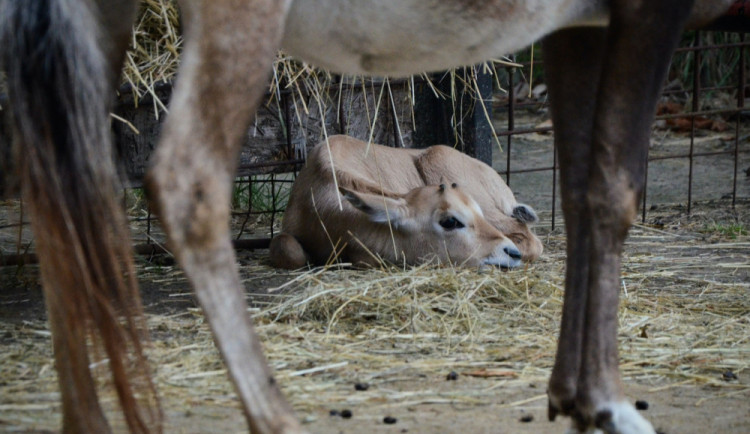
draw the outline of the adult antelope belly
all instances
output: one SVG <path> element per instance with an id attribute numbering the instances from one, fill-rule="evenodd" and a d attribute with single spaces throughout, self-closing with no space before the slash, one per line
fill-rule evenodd
<path id="1" fill-rule="evenodd" d="M 565 0 L 503 0 L 489 1 L 467 0 L 297 0 L 292 3 L 286 24 L 282 47 L 290 55 L 336 72 L 373 75 L 406 75 L 464 65 L 469 65 L 518 50 L 556 28 L 571 21 L 571 17 L 582 12 L 571 5 L 577 3 Z"/>

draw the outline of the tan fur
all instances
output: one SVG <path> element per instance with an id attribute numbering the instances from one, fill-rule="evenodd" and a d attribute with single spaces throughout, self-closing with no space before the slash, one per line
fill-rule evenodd
<path id="1" fill-rule="evenodd" d="M 412 264 L 439 255 L 447 249 L 435 240 L 416 242 L 419 237 L 441 236 L 442 232 L 433 228 L 435 222 L 427 219 L 419 230 L 398 228 L 392 234 L 387 225 L 377 223 L 342 198 L 343 209 L 339 209 L 339 197 L 333 177 L 334 167 L 338 186 L 359 193 L 365 193 L 393 198 L 405 197 L 414 190 L 429 186 L 458 184 L 460 190 L 472 199 L 463 197 L 451 205 L 473 215 L 474 220 L 483 223 L 467 229 L 478 230 L 483 228 L 485 222 L 514 243 L 523 255 L 524 260 L 534 260 L 541 254 L 542 246 L 527 224 L 511 216 L 513 209 L 519 206 L 509 188 L 492 168 L 449 147 L 436 146 L 425 149 L 392 148 L 364 142 L 348 136 L 334 136 L 316 146 L 308 156 L 307 163 L 294 184 L 282 225 L 282 234 L 271 243 L 271 260 L 274 265 L 286 268 L 295 268 L 305 265 L 305 259 L 315 264 L 324 264 L 334 257 L 335 246 L 343 246 L 337 258 L 346 262 L 356 262 L 356 258 L 372 264 L 374 254 L 399 264 L 403 259 Z M 472 264 L 477 251 L 488 251 L 485 245 L 453 243 L 447 247 L 453 262 Z M 440 206 L 441 194 L 413 194 L 410 213 L 429 215 Z M 475 241 L 489 240 L 495 244 L 499 239 L 477 235 Z M 481 214 L 471 208 L 474 201 L 480 206 Z M 300 245 L 295 245 L 288 237 L 296 239 Z"/>

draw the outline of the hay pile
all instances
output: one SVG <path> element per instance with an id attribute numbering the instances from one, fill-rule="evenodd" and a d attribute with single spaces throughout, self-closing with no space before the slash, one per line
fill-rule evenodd
<path id="1" fill-rule="evenodd" d="M 123 71 L 123 82 L 130 84 L 135 94 L 140 97 L 145 93 L 153 93 L 153 87 L 157 82 L 173 80 L 177 72 L 183 41 L 181 33 L 179 12 L 175 0 L 145 0 L 141 4 L 137 19 L 133 29 L 133 36 Z M 294 61 L 280 52 L 277 57 L 271 87 L 272 97 L 289 85 L 294 85 L 296 93 L 321 97 L 320 92 L 330 86 L 330 74 L 316 70 L 307 65 Z"/>
<path id="2" fill-rule="evenodd" d="M 398 111 L 393 101 L 394 92 L 391 88 L 391 81 L 387 78 L 375 78 L 356 76 L 335 76 L 328 72 L 288 57 L 285 53 L 279 52 L 276 58 L 265 104 L 269 107 L 279 107 L 282 92 L 290 91 L 298 122 L 303 123 L 300 113 L 314 113 L 322 118 L 327 108 L 334 107 L 341 102 L 344 86 L 351 88 L 349 92 L 360 92 L 366 101 L 368 96 L 374 100 L 373 112 L 366 106 L 366 112 L 356 115 L 367 119 L 370 126 L 375 126 L 379 116 L 383 116 L 386 110 Z M 127 54 L 125 67 L 123 71 L 123 83 L 130 84 L 136 101 L 145 94 L 152 95 L 161 109 L 166 110 L 166 105 L 153 90 L 156 83 L 173 79 L 176 74 L 183 41 L 180 32 L 179 13 L 174 0 L 147 0 L 142 2 L 138 20 L 134 26 L 133 40 Z M 415 90 L 415 78 L 424 80 L 437 97 L 451 100 L 453 108 L 451 123 L 455 128 L 461 129 L 464 115 L 461 99 L 476 101 L 480 100 L 476 68 L 455 68 L 446 74 L 449 83 L 448 90 L 439 90 L 427 74 L 405 80 L 407 98 L 412 112 L 410 118 L 414 121 L 413 111 Z M 483 71 L 493 74 L 496 88 L 502 89 L 496 67 L 500 65 L 522 66 L 503 58 L 490 61 L 482 66 Z M 397 126 L 400 135 L 408 135 L 408 125 Z M 500 146 L 500 142 L 493 128 L 494 141 Z M 391 101 L 392 107 L 385 107 L 385 101 Z M 484 117 L 490 115 L 482 105 Z M 386 85 L 376 90 L 381 82 Z"/>
<path id="3" fill-rule="evenodd" d="M 145 94 L 151 94 L 157 102 L 161 100 L 154 91 L 154 86 L 157 82 L 170 81 L 176 75 L 183 40 L 180 31 L 180 21 L 179 14 L 174 0 L 145 0 L 141 2 L 138 17 L 133 27 L 131 44 L 126 56 L 122 76 L 122 82 L 129 84 L 136 101 Z M 162 101 L 161 108 L 166 108 Z"/>
<path id="4" fill-rule="evenodd" d="M 251 311 L 277 377 L 301 417 L 312 422 L 323 408 L 409 409 L 424 404 L 468 408 L 487 405 L 503 396 L 506 407 L 517 408 L 546 402 L 544 387 L 552 366 L 562 300 L 564 240 L 558 232 L 545 237 L 546 254 L 526 269 L 509 272 L 426 267 L 408 269 L 388 268 L 368 270 L 329 269 L 284 275 L 254 262 L 243 267 Z M 647 226 L 636 226 L 625 256 L 620 317 L 621 370 L 626 381 L 637 381 L 655 391 L 682 386 L 711 386 L 704 399 L 748 395 L 750 386 L 744 379 L 750 362 L 750 286 L 746 277 L 750 271 L 750 240 L 746 235 L 735 238 L 701 237 L 697 231 L 684 236 Z M 156 368 L 157 385 L 172 423 L 184 424 L 185 409 L 215 419 L 238 405 L 200 310 L 195 307 L 182 273 L 177 268 L 149 266 L 140 268 L 145 290 L 163 291 L 162 302 L 177 308 L 148 317 L 154 341 L 149 354 Z M 46 325 L 36 320 L 16 324 L 0 323 L 0 334 L 7 349 L 0 356 L 0 419 L 12 427 L 54 429 L 59 409 Z M 451 371 L 483 383 L 463 390 L 446 390 L 440 385 Z M 530 397 L 516 398 L 502 395 L 530 384 L 538 385 Z M 365 393 L 352 393 L 354 383 L 367 383 L 371 388 Z M 279 288 L 265 295 L 257 287 L 266 285 Z M 413 388 L 402 387 L 403 383 L 419 383 Z M 717 259 L 716 252 L 727 252 Z"/>
<path id="5" fill-rule="evenodd" d="M 269 297 L 250 296 L 255 322 L 264 341 L 268 356 L 289 399 L 303 418 L 314 420 L 321 408 L 366 408 L 368 412 L 405 410 L 422 405 L 449 405 L 449 409 L 482 407 L 503 397 L 506 407 L 521 408 L 531 403 L 545 405 L 545 385 L 553 363 L 562 301 L 564 242 L 559 232 L 545 238 L 546 253 L 540 261 L 523 270 L 509 272 L 426 267 L 408 269 L 388 268 L 369 270 L 317 270 L 294 274 Z M 750 286 L 744 278 L 750 269 L 750 239 L 725 240 L 718 246 L 700 238 L 676 236 L 645 226 L 635 228 L 625 261 L 620 321 L 621 370 L 626 381 L 646 383 L 653 392 L 683 386 L 712 387 L 705 399 L 748 395 L 750 384 L 725 377 L 732 374 L 745 378 L 750 360 Z M 173 359 L 159 359 L 162 392 L 191 395 L 193 400 L 205 399 L 206 389 L 221 397 L 232 393 L 217 360 L 204 324 L 199 325 L 203 340 L 170 342 L 165 349 Z M 467 390 L 446 390 L 441 384 L 450 372 L 482 380 L 484 384 Z M 261 265 L 245 271 L 249 289 L 276 275 Z M 717 264 L 708 265 L 705 256 L 692 254 L 693 250 L 709 252 L 714 246 L 734 253 Z M 172 332 L 195 327 L 201 316 L 170 317 Z M 502 395 L 530 384 L 539 385 L 530 398 Z M 351 393 L 356 382 L 370 385 L 368 393 Z M 418 382 L 414 387 L 402 387 L 402 383 Z"/>

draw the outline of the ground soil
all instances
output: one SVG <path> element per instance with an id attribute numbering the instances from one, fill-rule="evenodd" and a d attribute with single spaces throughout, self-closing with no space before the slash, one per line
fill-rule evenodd
<path id="1" fill-rule="evenodd" d="M 565 431 L 569 422 L 561 418 L 553 423 L 547 421 L 546 385 L 548 368 L 524 377 L 523 381 L 506 381 L 460 375 L 456 381 L 447 381 L 444 373 L 438 375 L 415 368 L 403 372 L 365 392 L 354 392 L 353 383 L 339 388 L 333 396 L 285 385 L 299 416 L 311 432 L 330 433 L 386 432 L 433 433 L 557 433 Z M 651 291 L 683 291 L 689 295 L 720 284 L 746 285 L 750 280 L 750 241 L 746 233 L 730 234 L 729 227 L 750 228 L 750 204 L 746 198 L 731 206 L 734 167 L 731 158 L 723 155 L 701 159 L 695 166 L 694 204 L 691 215 L 686 214 L 688 160 L 667 160 L 650 165 L 646 220 L 636 227 L 626 249 L 624 268 L 628 285 L 641 285 Z M 0 351 L 18 351 L 14 362 L 14 378 L 0 378 L 0 431 L 17 432 L 55 431 L 59 426 L 58 394 L 40 386 L 55 387 L 43 301 L 39 288 L 36 266 L 0 268 Z M 649 409 L 643 412 L 661 433 L 750 433 L 750 382 L 747 368 L 750 363 L 750 347 L 747 336 L 738 336 L 739 357 L 745 367 L 733 371 L 738 378 L 728 380 L 726 385 L 712 381 L 674 379 L 662 376 L 626 378 L 626 391 L 631 398 L 648 401 Z M 167 392 L 163 398 L 168 432 L 243 432 L 247 427 L 232 391 L 226 384 L 200 391 L 185 389 L 182 395 Z M 170 258 L 162 256 L 149 261 L 139 259 L 140 282 L 147 314 L 171 317 L 200 315 L 185 279 L 176 271 Z M 552 202 L 551 171 L 512 175 L 510 184 L 521 201 L 535 206 L 544 220 L 538 231 L 543 235 L 546 256 L 561 269 L 564 244 L 559 226 L 562 220 L 557 212 L 557 229 L 551 230 Z M 251 303 L 274 303 L 264 292 L 287 281 L 291 275 L 269 273 L 265 250 L 238 253 Z M 550 136 L 534 135 L 513 141 L 514 168 L 544 167 L 553 164 Z M 676 287 L 654 278 L 642 283 L 626 275 L 644 266 L 666 270 L 683 260 L 691 260 L 691 266 L 678 271 L 688 277 Z M 685 135 L 665 130 L 655 132 L 651 155 L 673 151 L 682 152 L 688 139 Z M 197 330 L 155 330 L 154 342 L 168 342 L 178 338 L 205 342 L 205 328 Z M 722 150 L 730 146 L 721 134 L 707 134 L 698 143 L 707 150 Z M 737 197 L 750 198 L 750 180 L 741 171 L 737 187 Z M 508 145 L 494 153 L 495 167 L 503 169 Z M 530 127 L 545 120 L 545 113 L 530 113 L 525 121 Z M 414 400 L 393 402 L 388 396 L 414 393 Z M 750 311 L 739 311 L 733 321 L 748 323 Z M 154 267 L 176 275 L 168 279 L 155 277 Z M 353 417 L 330 416 L 331 410 L 351 410 Z M 443 399 L 421 399 L 426 389 Z M 750 167 L 746 154 L 741 157 L 739 170 Z M 16 234 L 11 234 L 0 240 L 7 244 L 14 242 Z M 211 366 L 218 372 L 222 366 L 214 356 Z M 394 425 L 383 422 L 386 415 L 396 418 Z M 310 381 L 327 382 L 329 377 L 322 375 Z M 311 396 L 303 405 L 295 396 Z M 731 271 L 719 264 L 738 264 Z M 694 265 L 695 257 L 705 258 L 705 262 Z M 104 407 L 115 407 L 110 399 Z M 747 288 L 742 306 L 746 306 Z"/>
<path id="2" fill-rule="evenodd" d="M 366 391 L 356 392 L 352 382 L 333 393 L 312 394 L 314 401 L 296 405 L 298 413 L 311 432 L 329 433 L 384 432 L 437 433 L 542 433 L 563 432 L 569 424 L 563 419 L 548 423 L 546 412 L 546 370 L 511 382 L 460 375 L 456 381 L 447 381 L 445 375 L 415 368 L 404 371 Z M 624 267 L 627 273 L 642 267 L 644 257 L 653 259 L 653 267 L 669 268 L 671 264 L 700 255 L 706 255 L 705 267 L 689 267 L 686 272 L 693 276 L 698 289 L 707 282 L 750 282 L 750 241 L 746 234 L 733 237 L 709 228 L 750 224 L 750 203 L 743 200 L 735 210 L 719 207 L 716 203 L 698 204 L 690 217 L 679 206 L 665 207 L 651 213 L 652 222 L 635 228 L 627 248 Z M 746 370 L 736 370 L 739 379 L 727 386 L 697 381 L 679 381 L 661 376 L 626 379 L 626 390 L 630 398 L 648 401 L 649 409 L 643 412 L 661 433 L 742 433 L 750 431 L 750 384 Z M 246 426 L 237 401 L 225 385 L 215 390 L 184 390 L 190 397 L 167 392 L 163 398 L 168 432 L 242 432 Z M 37 281 L 36 266 L 2 270 L 3 291 L 0 295 L 0 326 L 5 331 L 0 340 L 9 350 L 22 329 L 44 329 L 44 308 Z M 54 430 L 59 426 L 59 409 L 55 392 L 30 394 L 6 377 L 0 380 L 0 388 L 8 394 L 0 398 L 0 431 L 27 432 Z M 148 314 L 172 317 L 198 314 L 186 281 L 177 271 L 177 278 L 140 278 L 145 303 Z M 279 286 L 290 278 L 289 274 L 268 274 L 266 251 L 240 252 L 240 261 L 251 301 L 268 302 L 263 290 Z M 27 345 L 29 352 L 40 351 L 45 362 L 38 366 L 30 354 L 15 362 L 28 365 L 24 388 L 36 381 L 50 383 L 50 354 L 46 335 L 39 331 Z M 539 230 L 545 237 L 546 255 L 559 262 L 565 247 L 558 231 Z M 173 332 L 159 329 L 153 334 L 156 342 L 168 342 L 192 331 Z M 161 263 L 139 261 L 139 268 L 143 270 L 159 267 L 172 271 L 169 259 L 161 258 Z M 692 291 L 691 287 L 659 288 L 659 281 L 653 280 L 644 285 L 655 291 Z M 738 339 L 745 365 L 750 364 L 750 348 L 746 336 Z M 388 396 L 412 393 L 415 399 L 390 402 Z M 728 273 L 716 263 L 745 264 Z M 331 410 L 353 412 L 351 418 L 330 415 Z M 737 321 L 747 322 L 750 311 L 738 312 Z M 10 395 L 22 391 L 26 397 L 19 402 Z M 386 415 L 397 419 L 392 425 L 384 422 Z M 294 397 L 297 385 L 286 391 Z M 735 245 L 730 249 L 722 248 L 728 241 Z M 164 276 L 143 271 L 142 276 Z M 326 376 L 311 381 L 327 382 Z M 421 399 L 427 389 L 431 398 Z M 110 408 L 114 405 L 109 400 L 105 406 Z M 204 329 L 193 332 L 206 335 Z"/>
<path id="3" fill-rule="evenodd" d="M 750 197 L 750 143 L 748 136 L 750 123 L 740 121 L 738 132 L 739 138 L 737 163 L 735 168 L 735 121 L 725 123 L 726 131 L 697 130 L 693 139 L 693 159 L 687 158 L 690 153 L 691 139 L 687 132 L 664 127 L 655 127 L 652 132 L 649 154 L 645 207 L 646 211 L 662 204 L 687 204 L 690 197 L 691 202 L 732 198 L 733 193 L 736 197 L 745 198 Z M 508 137 L 502 137 L 495 145 L 493 151 L 493 168 L 504 173 L 508 167 L 507 160 L 510 153 L 510 170 L 519 172 L 504 176 L 519 201 L 530 205 L 551 217 L 554 190 L 555 207 L 559 219 L 561 215 L 559 181 L 553 190 L 553 173 L 551 169 L 555 162 L 553 148 L 552 135 L 532 133 L 512 136 L 509 144 Z M 521 130 L 550 125 L 548 111 L 542 108 L 537 109 L 533 107 L 516 113 L 515 128 Z M 500 131 L 507 129 L 507 113 L 500 112 L 495 114 L 495 130 Z"/>

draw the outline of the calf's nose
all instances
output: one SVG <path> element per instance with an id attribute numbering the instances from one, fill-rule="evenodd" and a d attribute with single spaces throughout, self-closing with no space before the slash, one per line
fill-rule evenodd
<path id="1" fill-rule="evenodd" d="M 522 256 L 521 252 L 515 247 L 510 246 L 506 246 L 503 250 L 511 259 L 517 260 L 521 260 Z"/>

